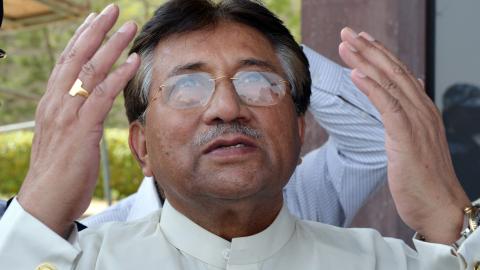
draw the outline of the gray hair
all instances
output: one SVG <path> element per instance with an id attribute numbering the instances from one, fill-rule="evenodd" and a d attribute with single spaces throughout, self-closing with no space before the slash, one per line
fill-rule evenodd
<path id="1" fill-rule="evenodd" d="M 136 52 L 142 57 L 142 64 L 137 74 L 127 85 L 124 92 L 126 112 L 130 123 L 137 120 L 144 121 L 146 109 L 148 108 L 148 99 L 152 84 L 154 56 L 154 50 L 157 44 L 171 35 L 191 32 L 210 27 L 215 27 L 220 21 L 229 21 L 239 23 L 253 28 L 260 32 L 270 41 L 274 48 L 290 85 L 292 96 L 298 115 L 303 115 L 308 108 L 311 92 L 311 80 L 308 61 L 300 46 L 280 20 L 272 13 L 258 0 L 223 0 L 215 2 L 208 0 L 170 0 L 158 8 L 151 20 L 145 24 L 135 41 L 130 53 Z"/>
<path id="2" fill-rule="evenodd" d="M 142 125 L 144 124 L 149 103 L 148 100 L 150 94 L 150 90 L 152 85 L 153 67 L 154 63 L 154 52 L 153 47 L 151 47 L 140 53 L 141 60 L 141 65 L 136 75 L 132 80 L 137 82 L 132 82 L 136 85 L 139 85 L 140 91 L 139 96 L 141 103 L 145 104 L 145 109 L 139 117 L 138 119 Z"/>

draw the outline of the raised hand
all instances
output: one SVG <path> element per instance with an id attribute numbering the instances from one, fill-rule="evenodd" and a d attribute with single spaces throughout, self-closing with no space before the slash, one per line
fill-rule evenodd
<path id="1" fill-rule="evenodd" d="M 367 33 L 356 34 L 353 30 L 346 28 L 341 31 L 342 42 L 339 47 L 340 56 L 352 70 L 352 80 L 368 97 L 381 114 L 386 133 L 386 151 L 388 159 L 388 182 L 397 209 L 404 222 L 432 242 L 450 244 L 459 238 L 463 220 L 463 207 L 471 205 L 455 174 L 451 160 L 440 114 L 436 107 L 425 93 L 423 83 L 415 78 L 402 62 Z"/>
<path id="2" fill-rule="evenodd" d="M 24 209 L 60 235 L 67 237 L 74 220 L 80 217 L 89 205 L 99 172 L 99 145 L 103 132 L 103 123 L 113 104 L 115 98 L 134 75 L 140 64 L 139 55 L 133 54 L 117 69 L 110 74 L 110 69 L 135 35 L 138 26 L 133 22 L 127 22 L 102 46 L 102 42 L 117 20 L 119 13 L 118 7 L 112 4 L 106 8 L 98 15 L 92 13 L 78 29 L 61 55 L 52 72 L 48 82 L 47 89 L 38 106 L 35 119 L 36 124 L 29 170 L 17 198 Z M 87 91 L 89 96 L 73 95 L 68 93 L 78 78 L 81 82 L 81 87 Z"/>

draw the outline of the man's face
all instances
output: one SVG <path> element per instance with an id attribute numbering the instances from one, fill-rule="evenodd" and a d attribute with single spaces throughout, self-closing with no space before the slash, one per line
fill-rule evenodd
<path id="1" fill-rule="evenodd" d="M 277 73 L 285 78 L 282 68 L 271 44 L 263 35 L 251 28 L 240 24 L 224 22 L 213 28 L 172 36 L 158 44 L 155 50 L 155 57 L 149 107 L 144 128 L 137 124 L 132 128 L 134 140 L 145 142 L 145 151 L 141 153 L 143 171 L 147 176 L 154 175 L 164 189 L 166 197 L 171 201 L 196 201 L 200 199 L 229 200 L 240 200 L 281 196 L 282 189 L 290 177 L 297 163 L 303 135 L 303 117 L 297 117 L 294 104 L 288 87 L 287 93 L 278 104 L 271 106 L 251 106 L 244 104 L 236 93 L 230 78 L 240 71 L 265 71 Z M 158 90 L 176 69 L 176 74 L 200 72 L 210 73 L 213 78 L 226 77 L 216 81 L 216 89 L 206 106 L 184 109 L 177 109 L 167 104 Z M 254 136 L 243 134 L 236 132 L 213 136 L 209 136 L 219 125 L 228 126 L 234 124 L 247 127 Z"/>

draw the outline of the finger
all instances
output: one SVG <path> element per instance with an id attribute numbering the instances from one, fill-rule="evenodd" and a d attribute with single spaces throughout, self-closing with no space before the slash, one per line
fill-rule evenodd
<path id="1" fill-rule="evenodd" d="M 413 100 L 406 96 L 404 89 L 412 86 L 408 84 L 398 85 L 381 71 L 366 61 L 362 56 L 357 53 L 352 51 L 352 47 L 347 42 L 342 42 L 339 47 L 339 52 L 341 57 L 347 64 L 353 68 L 356 68 L 364 74 L 368 76 L 392 95 L 405 109 L 406 113 L 413 115 L 410 117 L 418 117 L 417 113 L 424 117 L 429 117 L 433 114 L 435 114 L 437 109 L 431 100 L 424 94 L 419 96 Z"/>
<path id="2" fill-rule="evenodd" d="M 137 28 L 136 24 L 133 22 L 127 22 L 112 36 L 107 43 L 98 50 L 95 54 L 82 68 L 78 77 L 83 82 L 82 87 L 90 93 L 97 84 L 104 80 L 113 65 L 117 60 L 133 38 L 134 38 Z M 72 102 L 72 106 L 78 108 L 80 107 L 74 104 L 80 104 L 84 102 L 84 98 L 73 99 L 68 93 L 64 93 L 67 100 Z M 71 106 L 67 106 L 66 109 L 71 110 Z"/>
<path id="3" fill-rule="evenodd" d="M 89 14 L 84 23 L 81 24 L 79 28 L 77 28 L 74 34 L 70 40 L 62 53 L 60 57 L 57 61 L 60 62 L 62 62 L 62 55 L 66 54 L 66 52 L 70 51 L 70 50 L 75 43 L 79 36 L 87 29 L 97 16 L 97 13 L 93 12 Z"/>
<path id="4" fill-rule="evenodd" d="M 354 69 L 356 69 L 367 76 L 373 80 L 391 95 L 397 99 L 404 106 L 409 107 L 413 106 L 409 100 L 403 92 L 398 89 L 405 86 L 398 85 L 393 81 L 389 79 L 387 75 L 382 71 L 377 68 L 370 63 L 354 48 L 347 42 L 342 42 L 339 47 L 339 53 L 342 59 L 346 64 Z"/>
<path id="5" fill-rule="evenodd" d="M 58 76 L 63 80 L 57 80 L 55 84 L 51 89 L 55 96 L 62 97 L 71 88 L 78 76 L 83 65 L 91 58 L 101 45 L 108 31 L 112 28 L 118 17 L 119 13 L 118 7 L 112 3 L 101 12 L 87 28 L 80 35 L 74 43 L 70 50 L 66 54 L 59 62 Z"/>
<path id="6" fill-rule="evenodd" d="M 364 38 L 368 41 L 372 43 L 372 45 L 373 45 L 380 50 L 386 55 L 393 61 L 404 69 L 407 70 L 409 69 L 392 53 L 381 44 L 380 41 L 379 41 L 372 37 L 369 33 L 365 32 L 360 32 L 358 35 Z"/>
<path id="7" fill-rule="evenodd" d="M 413 95 L 414 101 L 419 101 L 415 103 L 420 107 L 425 107 L 426 109 L 424 112 L 427 114 L 431 113 L 436 114 L 438 109 L 437 108 L 426 94 L 425 83 L 423 79 L 419 78 L 415 79 L 415 77 L 404 63 L 402 62 L 379 41 L 372 37 L 368 32 L 362 32 L 358 35 L 364 38 L 381 51 L 401 68 L 403 69 L 405 73 L 413 84 L 417 86 L 418 96 Z"/>
<path id="8" fill-rule="evenodd" d="M 57 72 L 59 67 L 58 63 L 63 61 L 61 59 L 65 57 L 66 53 L 70 51 L 73 45 L 81 34 L 84 32 L 93 21 L 96 18 L 97 14 L 95 13 L 90 13 L 86 18 L 84 22 L 77 28 L 74 34 L 61 54 L 55 65 L 54 69 L 53 69 L 49 80 L 47 84 L 47 89 L 49 89 L 50 85 L 54 84 L 57 77 Z"/>
<path id="9" fill-rule="evenodd" d="M 362 32 L 358 34 L 373 44 L 376 48 L 380 50 L 388 57 L 400 67 L 407 73 L 410 73 L 411 77 L 414 78 L 407 66 L 402 62 L 379 41 L 372 37 L 369 33 L 365 32 Z M 415 83 L 419 83 L 413 79 L 412 82 Z M 418 86 L 420 86 L 423 90 L 423 85 L 419 84 Z"/>
<path id="10" fill-rule="evenodd" d="M 373 65 L 381 69 L 387 75 L 388 75 L 394 79 L 403 80 L 407 82 L 411 82 L 410 78 L 410 74 L 406 66 L 393 55 L 387 50 L 375 42 L 375 41 L 368 33 L 362 32 L 362 35 L 357 35 L 354 31 L 349 28 L 344 28 L 341 33 L 341 37 L 343 41 L 347 42 L 364 57 L 367 61 L 372 62 Z M 401 76 L 405 74 L 407 76 Z"/>
<path id="11" fill-rule="evenodd" d="M 352 81 L 369 99 L 377 109 L 381 115 L 387 135 L 394 140 L 400 140 L 405 142 L 409 141 L 410 135 L 411 125 L 404 108 L 398 100 L 376 82 L 361 72 L 357 69 L 352 69 Z"/>
<path id="12" fill-rule="evenodd" d="M 80 120 L 85 119 L 90 127 L 101 127 L 107 115 L 111 108 L 116 97 L 125 86 L 130 79 L 135 75 L 140 65 L 140 58 L 135 52 L 127 58 L 126 62 L 113 72 L 106 77 L 106 79 L 95 87 L 92 93 L 81 108 L 79 114 Z"/>
<path id="13" fill-rule="evenodd" d="M 385 76 L 379 77 L 373 77 L 368 74 L 371 78 L 381 85 L 385 85 L 389 86 L 392 83 L 398 87 L 394 88 L 395 91 L 401 90 L 415 106 L 421 106 L 423 97 L 424 96 L 418 88 L 419 87 L 418 83 L 412 83 L 417 80 L 412 76 L 410 72 L 405 70 L 402 66 L 393 61 L 384 53 L 376 47 L 373 43 L 358 35 L 349 28 L 342 29 L 341 35 L 342 39 L 352 45 L 358 51 L 358 55 L 361 55 L 366 60 L 361 62 L 364 64 L 371 65 L 375 69 L 382 71 Z"/>

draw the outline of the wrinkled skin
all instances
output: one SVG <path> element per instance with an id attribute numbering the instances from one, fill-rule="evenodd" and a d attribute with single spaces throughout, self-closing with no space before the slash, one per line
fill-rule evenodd
<path id="1" fill-rule="evenodd" d="M 416 79 L 406 67 L 377 41 L 366 33 L 357 34 L 347 27 L 341 31 L 342 42 L 339 47 L 340 55 L 347 65 L 353 68 L 352 77 L 353 82 L 365 93 L 381 114 L 386 133 L 386 151 L 388 159 L 388 183 L 397 209 L 404 222 L 431 242 L 451 244 L 459 238 L 463 220 L 463 209 L 470 203 L 455 174 L 449 152 L 441 116 L 438 110 L 426 94 L 422 81 Z"/>
<path id="2" fill-rule="evenodd" d="M 36 124 L 29 170 L 17 198 L 24 209 L 62 236 L 68 235 L 73 221 L 79 218 L 89 205 L 98 175 L 99 167 L 99 144 L 103 131 L 103 123 L 117 95 L 139 68 L 140 58 L 134 54 L 116 70 L 109 74 L 111 67 L 136 34 L 136 24 L 129 21 L 102 46 L 101 45 L 107 33 L 113 26 L 119 14 L 118 6 L 110 5 L 100 15 L 93 14 L 80 26 L 61 55 L 52 72 L 48 82 L 47 89 L 38 106 L 35 119 Z M 77 78 L 83 81 L 83 86 L 91 95 L 87 98 L 79 96 L 72 97 L 67 93 Z"/>

